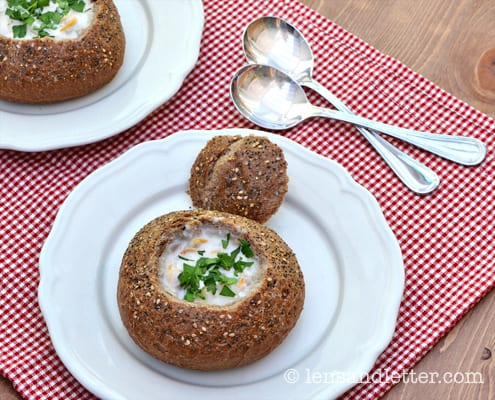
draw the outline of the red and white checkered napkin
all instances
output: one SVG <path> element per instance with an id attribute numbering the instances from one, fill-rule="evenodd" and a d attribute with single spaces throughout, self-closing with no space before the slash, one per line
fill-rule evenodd
<path id="1" fill-rule="evenodd" d="M 402 148 L 438 172 L 442 181 L 441 187 L 431 196 L 420 197 L 408 191 L 355 130 L 347 124 L 314 119 L 284 134 L 288 137 L 342 164 L 356 180 L 374 194 L 401 246 L 406 267 L 406 288 L 395 335 L 391 344 L 378 359 L 375 369 L 393 378 L 410 368 L 472 307 L 494 286 L 495 282 L 495 209 L 495 164 L 492 149 L 495 145 L 495 121 L 466 105 L 391 58 L 380 53 L 359 39 L 295 0 L 276 1 L 262 0 L 204 0 L 205 16 L 204 36 L 198 63 L 174 98 L 132 129 L 105 141 L 82 147 L 35 154 L 27 154 L 9 151 L 0 152 L 0 307 L 0 371 L 14 382 L 15 388 L 28 399 L 94 399 L 66 370 L 55 354 L 37 303 L 38 256 L 60 206 L 70 191 L 88 174 L 137 143 L 166 136 L 183 129 L 214 129 L 230 127 L 254 127 L 237 113 L 229 99 L 229 81 L 233 74 L 244 62 L 241 46 L 241 36 L 246 25 L 255 18 L 265 15 L 278 15 L 295 24 L 310 41 L 316 57 L 315 77 L 361 115 L 401 126 L 449 134 L 474 136 L 485 142 L 489 149 L 487 159 L 480 167 L 462 167 L 402 144 Z M 391 381 L 358 385 L 345 396 L 350 399 L 379 397 L 392 385 Z M 320 98 L 311 99 L 324 105 Z"/>

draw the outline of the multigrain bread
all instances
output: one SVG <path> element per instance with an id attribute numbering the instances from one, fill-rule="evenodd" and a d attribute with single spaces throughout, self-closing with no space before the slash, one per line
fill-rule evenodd
<path id="1" fill-rule="evenodd" d="M 189 193 L 195 207 L 206 209 L 223 211 L 253 219 L 261 223 L 265 222 L 278 210 L 284 199 L 288 189 L 287 163 L 281 148 L 265 137 L 253 135 L 243 136 L 225 136 L 213 137 L 199 153 L 191 169 L 189 183 Z"/>
<path id="2" fill-rule="evenodd" d="M 80 97 L 93 92 L 110 82 L 115 76 L 123 62 L 125 47 L 125 36 L 118 11 L 112 0 L 91 0 L 94 16 L 90 26 L 79 38 L 59 40 L 49 37 L 26 39 L 9 38 L 0 35 L 0 98 L 10 101 L 26 103 L 52 103 Z"/>
<path id="3" fill-rule="evenodd" d="M 305 287 L 302 273 L 295 255 L 286 243 L 272 230 L 250 219 L 231 214 L 205 210 L 171 212 L 148 223 L 134 236 L 123 257 L 119 277 L 117 299 L 122 320 L 132 339 L 144 350 L 159 360 L 181 367 L 200 370 L 216 370 L 237 367 L 251 363 L 265 356 L 280 344 L 295 325 L 303 308 Z M 186 228 L 190 229 L 207 224 L 226 230 L 248 242 L 259 262 L 260 274 L 257 284 L 252 287 L 248 295 L 227 305 L 212 305 L 186 301 L 166 291 L 160 281 L 159 260 L 169 244 Z"/>

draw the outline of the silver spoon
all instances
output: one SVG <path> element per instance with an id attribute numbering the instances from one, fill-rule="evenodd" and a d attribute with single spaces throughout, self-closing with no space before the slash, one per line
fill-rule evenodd
<path id="1" fill-rule="evenodd" d="M 289 75 L 300 84 L 314 90 L 324 97 L 340 111 L 352 113 L 350 109 L 327 89 L 312 78 L 312 72 L 314 64 L 314 58 L 310 45 L 299 31 L 289 23 L 277 17 L 262 17 L 250 23 L 243 34 L 243 49 L 248 62 L 254 64 L 263 64 L 275 67 Z M 412 191 L 422 194 L 430 193 L 436 189 L 440 182 L 436 173 L 421 163 L 400 150 L 373 131 L 357 126 L 358 131 L 363 135 L 395 173 L 402 182 Z"/>
<path id="2" fill-rule="evenodd" d="M 324 87 L 312 78 L 312 71 L 314 60 L 310 46 L 299 31 L 287 22 L 277 17 L 263 17 L 254 21 L 247 27 L 243 39 L 243 48 L 249 62 L 273 66 L 291 76 L 295 81 L 316 91 L 333 103 L 337 103 L 350 111 L 340 100 Z M 477 149 L 473 149 L 476 155 L 467 157 L 463 155 L 457 156 L 453 154 L 449 157 L 450 151 L 443 155 L 443 150 L 435 151 L 438 143 L 434 143 L 433 149 L 426 148 L 426 143 L 417 143 L 417 139 L 413 138 L 409 140 L 393 135 L 393 136 L 461 164 L 470 165 L 477 165 L 485 158 L 486 150 L 482 142 L 469 137 L 468 142 Z"/>
<path id="3" fill-rule="evenodd" d="M 483 143 L 475 138 L 459 136 L 453 136 L 423 132 L 402 128 L 371 120 L 352 114 L 321 107 L 313 106 L 308 100 L 302 87 L 288 75 L 270 66 L 256 64 L 243 66 L 233 77 L 230 90 L 231 97 L 236 107 L 243 116 L 258 125 L 268 129 L 281 130 L 293 127 L 311 117 L 323 117 L 348 122 L 381 132 L 405 141 L 445 158 L 466 165 L 476 165 L 482 162 L 486 154 L 486 149 Z"/>

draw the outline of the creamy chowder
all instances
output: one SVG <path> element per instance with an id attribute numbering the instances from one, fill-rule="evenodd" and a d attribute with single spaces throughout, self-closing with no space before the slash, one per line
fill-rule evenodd
<path id="1" fill-rule="evenodd" d="M 50 37 L 56 40 L 72 40 L 80 38 L 91 24 L 94 16 L 93 0 L 34 0 L 28 1 L 0 0 L 0 36 L 18 40 Z"/>
<path id="2" fill-rule="evenodd" d="M 168 245 L 159 262 L 160 278 L 164 289 L 178 298 L 203 304 L 218 305 L 226 305 L 239 300 L 247 296 L 261 279 L 260 267 L 258 258 L 252 251 L 248 242 L 238 238 L 232 233 L 212 225 L 205 225 L 198 229 L 187 227 Z"/>

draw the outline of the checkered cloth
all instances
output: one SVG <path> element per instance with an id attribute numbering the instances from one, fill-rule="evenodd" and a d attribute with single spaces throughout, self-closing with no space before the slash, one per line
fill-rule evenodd
<path id="1" fill-rule="evenodd" d="M 376 362 L 375 371 L 388 371 L 391 378 L 408 370 L 480 300 L 495 285 L 495 220 L 494 156 L 491 150 L 495 144 L 495 121 L 445 92 L 392 58 L 380 53 L 361 40 L 295 0 L 275 1 L 263 0 L 204 0 L 205 26 L 199 61 L 177 95 L 132 129 L 104 141 L 82 147 L 32 154 L 0 150 L 0 308 L 0 372 L 13 381 L 15 388 L 27 399 L 94 399 L 93 395 L 86 391 L 66 370 L 55 353 L 37 303 L 38 259 L 42 245 L 48 234 L 58 209 L 71 190 L 87 175 L 133 146 L 144 141 L 166 137 L 180 130 L 237 127 L 255 128 L 237 113 L 229 98 L 229 81 L 236 70 L 245 63 L 241 47 L 241 36 L 246 25 L 255 18 L 265 15 L 278 15 L 296 25 L 309 40 L 316 58 L 315 77 L 362 116 L 405 127 L 457 135 L 468 135 L 481 139 L 488 147 L 488 158 L 481 166 L 465 168 L 401 143 L 397 145 L 439 173 L 442 185 L 434 194 L 422 197 L 408 191 L 361 136 L 349 124 L 314 119 L 283 134 L 301 144 L 342 164 L 354 178 L 375 196 L 402 249 L 406 272 L 406 287 L 393 341 Z M 389 381 L 357 385 L 343 397 L 350 399 L 374 399 L 385 393 L 393 384 Z M 316 96 L 310 99 L 317 104 L 326 105 Z"/>

